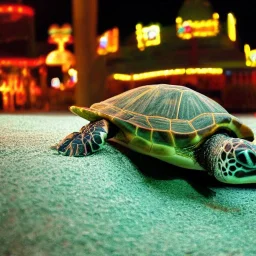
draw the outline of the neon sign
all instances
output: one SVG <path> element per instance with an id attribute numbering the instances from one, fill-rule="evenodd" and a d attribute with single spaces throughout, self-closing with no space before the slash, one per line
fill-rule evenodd
<path id="1" fill-rule="evenodd" d="M 223 69 L 221 68 L 176 68 L 178 69 L 173 69 L 163 70 L 153 71 L 135 74 L 129 75 L 131 74 L 113 74 L 113 78 L 114 80 L 127 81 L 136 81 L 153 78 L 162 77 L 166 77 L 174 75 L 219 75 L 223 74 Z"/>
<path id="2" fill-rule="evenodd" d="M 232 13 L 229 13 L 227 17 L 227 22 L 228 36 L 231 41 L 235 42 L 236 40 L 236 19 Z"/>
<path id="3" fill-rule="evenodd" d="M 72 33 L 72 29 L 70 25 L 68 24 L 64 24 L 63 26 L 59 27 L 59 26 L 55 24 L 51 26 L 50 27 L 48 31 L 49 37 L 48 42 L 57 45 L 57 49 L 49 53 L 46 58 L 46 64 L 49 65 L 62 65 L 64 69 L 68 69 L 70 66 L 75 64 L 75 59 L 74 54 L 64 48 L 67 43 L 71 43 L 73 42 L 73 38 L 71 34 Z"/>
<path id="4" fill-rule="evenodd" d="M 244 47 L 245 56 L 246 62 L 246 66 L 248 66 L 255 67 L 256 65 L 256 49 L 252 50 L 251 50 L 249 45 L 247 44 L 245 44 Z"/>
<path id="5" fill-rule="evenodd" d="M 194 37 L 205 37 L 216 36 L 219 32 L 219 14 L 215 12 L 212 16 L 212 19 L 204 20 L 195 20 L 197 21 L 187 20 L 183 21 L 181 17 L 176 17 L 176 22 L 177 36 L 181 38 L 182 39 L 190 39 Z"/>
<path id="6" fill-rule="evenodd" d="M 119 45 L 119 32 L 118 28 L 114 28 L 110 30 L 109 30 L 104 33 L 99 37 L 98 42 L 97 53 L 100 55 L 105 55 L 109 53 L 113 53 L 118 51 Z"/>
<path id="7" fill-rule="evenodd" d="M 25 67 L 36 67 L 41 65 L 44 64 L 44 58 L 0 58 L 0 66 L 8 66 Z"/>
<path id="8" fill-rule="evenodd" d="M 65 48 L 65 44 L 67 43 L 71 43 L 73 42 L 73 38 L 71 34 L 72 33 L 72 29 L 70 25 L 68 24 L 64 24 L 63 26 L 59 27 L 58 25 L 54 24 L 55 25 L 51 25 L 48 30 L 49 37 L 48 42 L 53 44 L 57 44 L 59 50 L 64 50 Z"/>
<path id="9" fill-rule="evenodd" d="M 137 46 L 142 52 L 146 47 L 158 45 L 161 43 L 160 30 L 160 26 L 158 25 L 153 25 L 145 27 L 142 26 L 142 24 L 137 24 L 136 27 L 136 32 Z"/>
<path id="10" fill-rule="evenodd" d="M 34 11 L 31 7 L 19 4 L 12 4 L 10 5 L 6 4 L 0 4 L 0 14 L 2 13 L 6 14 L 10 13 L 11 14 L 20 14 L 28 16 L 34 16 Z"/>

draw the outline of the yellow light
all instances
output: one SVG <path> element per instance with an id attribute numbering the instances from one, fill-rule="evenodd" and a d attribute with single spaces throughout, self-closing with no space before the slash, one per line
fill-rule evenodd
<path id="1" fill-rule="evenodd" d="M 214 18 L 212 19 L 219 19 L 219 14 L 217 13 L 213 13 L 212 17 Z"/>
<path id="2" fill-rule="evenodd" d="M 219 14 L 217 13 L 213 13 L 213 19 L 203 20 L 196 20 L 194 21 L 190 20 L 186 20 L 182 22 L 182 18 L 177 16 L 176 21 L 177 36 L 183 39 L 187 40 L 192 38 L 193 37 L 203 37 L 216 36 L 219 32 Z"/>
<path id="3" fill-rule="evenodd" d="M 46 65 L 53 66 L 59 65 L 62 66 L 68 66 L 68 68 L 75 65 L 76 61 L 75 57 L 73 53 L 67 50 L 60 50 L 56 49 L 58 50 L 51 51 L 46 57 L 45 61 Z"/>
<path id="4" fill-rule="evenodd" d="M 246 66 L 255 67 L 256 67 L 256 49 L 252 50 L 251 50 L 249 45 L 247 44 L 244 45 L 245 60 Z"/>
<path id="5" fill-rule="evenodd" d="M 206 74 L 215 75 L 220 75 L 224 72 L 222 68 L 186 68 L 188 69 L 182 68 L 178 68 L 180 69 L 172 69 L 155 71 L 147 72 L 136 74 L 129 75 L 127 74 L 114 74 L 113 77 L 114 80 L 125 81 L 137 81 L 142 80 L 159 77 L 165 77 L 175 75 L 185 75 L 183 74 L 190 75 L 199 74 L 208 75 Z"/>
<path id="6" fill-rule="evenodd" d="M 245 44 L 244 47 L 244 51 L 245 53 L 249 53 L 250 51 L 250 46 L 247 44 Z"/>
<path id="7" fill-rule="evenodd" d="M 117 74 L 119 73 L 113 75 L 114 80 L 127 81 L 131 80 L 131 75 L 123 74 Z"/>
<path id="8" fill-rule="evenodd" d="M 232 13 L 229 13 L 228 16 L 227 21 L 228 31 L 228 35 L 231 41 L 235 42 L 236 40 L 236 19 Z"/>
<path id="9" fill-rule="evenodd" d="M 70 43 L 72 43 L 73 39 L 72 35 L 72 28 L 70 24 L 65 24 L 61 26 L 61 27 L 56 24 L 54 24 L 50 26 L 48 30 L 49 39 L 48 39 L 50 44 L 51 43 L 57 44 L 58 49 L 63 51 L 65 48 L 65 44 Z"/>
<path id="10" fill-rule="evenodd" d="M 9 92 L 10 91 L 10 87 L 8 87 L 6 82 L 4 80 L 0 86 L 0 91 L 3 92 Z"/>
<path id="11" fill-rule="evenodd" d="M 53 51 L 52 51 L 46 56 L 46 60 L 45 61 L 47 65 L 60 65 L 65 69 L 67 65 L 68 68 L 73 65 L 75 64 L 75 57 L 73 53 L 65 49 L 65 45 L 68 43 L 72 43 L 73 39 L 72 34 L 71 36 L 72 30 L 71 25 L 67 24 L 65 24 L 60 27 L 58 25 L 54 24 L 48 28 L 49 40 L 48 38 L 49 43 L 52 43 L 57 45 L 57 49 Z"/>
<path id="12" fill-rule="evenodd" d="M 71 76 L 73 76 L 77 74 L 77 70 L 76 70 L 72 68 L 71 67 L 68 71 L 68 74 Z"/>
<path id="13" fill-rule="evenodd" d="M 252 66 L 252 65 L 251 61 L 247 60 L 246 61 L 246 66 Z"/>
<path id="14" fill-rule="evenodd" d="M 161 43 L 160 28 L 160 26 L 158 25 L 153 25 L 145 27 L 144 28 L 140 23 L 136 25 L 136 32 L 137 46 L 140 50 L 144 50 L 145 48 L 146 47 L 158 45 Z"/>
<path id="15" fill-rule="evenodd" d="M 76 84 L 78 80 L 77 76 L 77 72 L 78 74 L 77 70 L 76 70 L 72 68 L 71 67 L 68 71 L 69 76 L 72 77 L 73 77 L 74 84 L 75 82 Z"/>
<path id="16" fill-rule="evenodd" d="M 177 17 L 175 21 L 177 22 L 175 23 L 181 23 L 182 22 L 182 18 L 181 17 Z"/>

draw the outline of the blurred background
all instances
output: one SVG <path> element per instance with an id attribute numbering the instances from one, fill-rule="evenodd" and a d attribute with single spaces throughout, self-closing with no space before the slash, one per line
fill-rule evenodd
<path id="1" fill-rule="evenodd" d="M 0 1 L 0 111 L 8 112 L 28 110 L 45 111 L 67 110 L 69 105 L 89 106 L 93 103 L 142 85 L 163 83 L 184 85 L 207 95 L 221 104 L 231 112 L 256 112 L 256 35 L 254 31 L 256 2 L 252 0 L 237 1 L 225 0 L 158 0 L 158 2 L 105 0 L 68 0 L 62 1 L 46 0 Z"/>

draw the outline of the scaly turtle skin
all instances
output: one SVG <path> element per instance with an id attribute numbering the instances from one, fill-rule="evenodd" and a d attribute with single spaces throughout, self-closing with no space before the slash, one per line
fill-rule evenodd
<path id="1" fill-rule="evenodd" d="M 144 86 L 130 90 L 101 102 L 94 104 L 89 108 L 73 106 L 69 108 L 73 113 L 90 121 L 88 125 L 82 127 L 80 131 L 70 134 L 52 148 L 65 155 L 74 156 L 83 156 L 88 155 L 102 148 L 107 139 L 111 139 L 133 150 L 159 159 L 174 165 L 189 169 L 206 170 L 220 181 L 227 183 L 239 184 L 244 183 L 256 183 L 256 146 L 252 143 L 254 136 L 252 130 L 238 119 L 230 114 L 220 105 L 204 95 L 183 86 L 161 84 Z"/>

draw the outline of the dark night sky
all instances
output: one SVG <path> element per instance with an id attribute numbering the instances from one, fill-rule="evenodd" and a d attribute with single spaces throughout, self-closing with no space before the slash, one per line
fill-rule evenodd
<path id="1" fill-rule="evenodd" d="M 130 0 L 126 1 L 120 0 L 98 0 L 99 4 L 98 27 L 98 32 L 99 34 L 114 26 L 118 26 L 120 30 L 121 38 L 122 39 L 134 32 L 136 23 L 141 22 L 145 25 L 147 25 L 152 22 L 159 22 L 161 25 L 166 26 L 174 24 L 179 9 L 183 3 L 184 0 L 160 0 L 154 1 Z M 254 26 L 256 25 L 256 0 L 210 0 L 214 11 L 220 13 L 220 20 L 226 20 L 227 14 L 229 12 L 233 12 L 237 19 L 237 27 L 240 39 L 241 39 L 241 44 L 248 43 L 253 47 L 256 47 L 256 31 Z M 23 0 L 22 2 L 35 8 L 36 14 L 35 23 L 36 21 L 36 34 L 37 40 L 47 40 L 48 35 L 47 32 L 48 27 L 53 23 L 57 23 L 60 25 L 67 22 L 72 22 L 71 13 L 72 15 L 72 0 Z M 19 2 L 14 0 L 12 1 L 4 1 L 6 2 Z"/>

